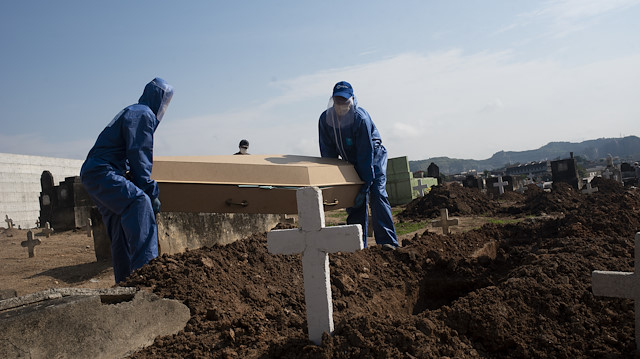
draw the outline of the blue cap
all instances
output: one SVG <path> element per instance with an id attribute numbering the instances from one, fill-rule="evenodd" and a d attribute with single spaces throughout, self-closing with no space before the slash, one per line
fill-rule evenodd
<path id="1" fill-rule="evenodd" d="M 351 85 L 347 82 L 345 81 L 341 81 L 336 84 L 333 89 L 333 95 L 331 96 L 340 96 L 346 99 L 352 98 L 353 94 L 353 89 Z"/>

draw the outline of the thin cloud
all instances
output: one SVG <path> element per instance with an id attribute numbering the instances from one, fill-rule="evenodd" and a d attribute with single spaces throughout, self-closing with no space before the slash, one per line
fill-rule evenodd
<path id="1" fill-rule="evenodd" d="M 361 105 L 368 110 L 380 132 L 391 157 L 407 156 L 411 159 L 421 159 L 436 156 L 483 159 L 500 150 L 525 150 L 539 147 L 551 141 L 606 137 L 617 137 L 619 133 L 638 133 L 637 119 L 640 115 L 634 96 L 640 91 L 640 55 L 610 60 L 573 68 L 565 68 L 559 63 L 551 61 L 516 62 L 509 52 L 486 52 L 466 55 L 461 51 L 450 51 L 424 55 L 411 53 L 359 66 L 324 71 L 278 82 L 273 97 L 261 104 L 238 112 L 213 114 L 199 118 L 166 120 L 156 134 L 159 154 L 227 154 L 236 152 L 239 139 L 246 138 L 251 142 L 250 152 L 258 154 L 294 154 L 318 156 L 317 123 L 319 115 L 325 108 L 335 81 L 345 80 L 351 82 Z"/>

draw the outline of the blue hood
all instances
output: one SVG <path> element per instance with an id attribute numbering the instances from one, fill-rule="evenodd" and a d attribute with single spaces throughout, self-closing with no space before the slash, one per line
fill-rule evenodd
<path id="1" fill-rule="evenodd" d="M 169 104 L 173 95 L 173 87 L 164 80 L 160 78 L 156 78 L 145 86 L 144 92 L 140 98 L 138 103 L 149 107 L 156 116 L 156 119 L 160 122 Z"/>

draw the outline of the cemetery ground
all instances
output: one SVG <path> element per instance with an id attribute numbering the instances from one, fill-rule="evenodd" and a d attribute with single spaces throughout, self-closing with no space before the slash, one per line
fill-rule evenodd
<path id="1" fill-rule="evenodd" d="M 132 355 L 136 358 L 556 358 L 634 358 L 634 300 L 593 296 L 591 285 L 592 270 L 634 271 L 634 235 L 640 228 L 640 190 L 624 187 L 610 180 L 593 179 L 598 192 L 587 195 L 560 183 L 549 194 L 531 185 L 523 195 L 511 191 L 496 199 L 460 186 L 437 186 L 427 195 L 395 210 L 399 229 L 413 223 L 429 223 L 440 215 L 440 208 L 447 208 L 451 217 L 459 219 L 460 225 L 451 227 L 452 234 L 444 235 L 441 228 L 424 228 L 402 235 L 402 247 L 390 252 L 373 245 L 367 250 L 329 255 L 335 329 L 333 336 L 325 336 L 320 347 L 308 342 L 300 255 L 271 255 L 267 250 L 265 232 L 225 246 L 214 246 L 169 256 L 163 255 L 133 274 L 124 284 L 151 291 L 162 297 L 180 300 L 191 309 L 191 319 L 177 335 L 156 338 L 154 344 Z M 94 262 L 92 242 L 83 231 L 68 234 L 84 246 L 56 253 L 59 258 L 44 258 L 46 242 L 66 235 L 59 232 L 36 247 L 36 257 L 30 258 L 19 242 L 26 238 L 23 230 L 17 239 L 6 238 L 7 232 L 0 233 L 2 271 L 12 273 L 12 283 L 41 277 L 45 282 L 36 285 L 82 286 L 86 284 L 104 286 L 105 282 L 91 283 L 91 277 L 58 273 L 80 273 Z M 20 268 L 27 268 L 29 260 L 42 260 L 27 278 L 15 268 L 4 267 L 7 245 L 14 258 L 24 258 Z M 110 267 L 89 269 L 101 279 L 103 274 L 112 275 Z M 327 223 L 341 223 L 343 217 L 328 214 Z M 55 260 L 58 266 L 46 267 Z"/>

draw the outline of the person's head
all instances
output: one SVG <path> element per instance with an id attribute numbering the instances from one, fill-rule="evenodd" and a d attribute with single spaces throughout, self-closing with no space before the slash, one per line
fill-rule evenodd
<path id="1" fill-rule="evenodd" d="M 249 143 L 246 139 L 242 139 L 239 144 L 239 149 L 241 153 L 245 153 L 247 152 L 249 147 Z"/>
<path id="2" fill-rule="evenodd" d="M 173 96 L 173 87 L 164 80 L 157 77 L 147 84 L 138 102 L 140 104 L 148 106 L 156 116 L 158 122 L 160 122 Z"/>
<path id="3" fill-rule="evenodd" d="M 353 105 L 353 99 L 354 95 L 352 86 L 348 82 L 344 81 L 340 81 L 334 85 L 333 90 L 332 97 L 334 109 L 335 109 L 337 114 L 341 116 L 347 113 Z"/>

